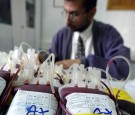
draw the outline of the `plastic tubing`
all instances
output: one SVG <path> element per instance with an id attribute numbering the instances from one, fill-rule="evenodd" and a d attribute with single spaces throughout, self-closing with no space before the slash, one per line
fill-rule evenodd
<path id="1" fill-rule="evenodd" d="M 102 72 L 106 74 L 106 78 L 107 78 L 107 80 L 111 93 L 113 94 L 113 89 L 112 89 L 111 83 L 109 82 L 110 79 L 112 80 L 112 78 L 111 75 L 109 73 L 106 74 L 106 71 L 102 69 L 98 68 L 98 70 L 100 70 Z M 97 69 L 97 68 L 96 68 Z"/>
<path id="2" fill-rule="evenodd" d="M 27 47 L 32 49 L 32 45 L 31 47 L 28 43 L 24 42 L 23 42 L 20 44 L 20 48 L 22 52 L 23 53 L 24 53 L 23 46 L 26 45 Z"/>
<path id="3" fill-rule="evenodd" d="M 95 70 L 99 70 L 104 73 L 106 74 L 106 71 L 102 69 L 98 68 L 94 68 Z M 87 73 L 87 75 L 85 77 L 85 81 L 88 82 L 88 72 Z M 101 80 L 98 78 L 97 79 L 100 83 Z M 86 71 L 90 71 L 89 70 L 88 66 L 86 69 L 88 70 Z M 108 82 L 108 84 L 111 89 L 111 86 Z M 108 72 L 109 76 L 111 75 L 109 74 Z M 93 68 L 92 67 L 92 69 L 93 69 Z M 107 81 L 108 81 L 108 80 L 107 79 Z M 88 84 L 87 83 L 87 85 L 88 85 Z M 112 91 L 111 90 L 111 92 L 112 92 Z"/>
<path id="4" fill-rule="evenodd" d="M 20 46 L 22 49 L 24 44 L 25 45 L 30 48 L 32 49 L 32 45 L 31 47 L 28 43 L 24 42 L 22 42 L 20 45 Z"/>
<path id="5" fill-rule="evenodd" d="M 123 84 L 119 91 L 118 90 L 117 96 L 118 94 L 121 90 L 122 90 L 129 79 L 130 78 L 131 70 L 131 65 L 129 61 L 126 57 L 122 56 L 116 56 L 112 58 L 111 59 L 108 63 L 106 69 L 106 76 L 108 80 L 108 84 L 109 82 L 110 84 L 109 79 L 113 79 L 112 78 L 109 73 L 109 68 L 112 63 L 113 60 L 120 59 L 124 59 L 127 63 L 129 67 L 129 71 L 128 76 L 126 80 Z M 117 98 L 117 97 L 116 96 L 116 98 Z"/>
<path id="6" fill-rule="evenodd" d="M 52 70 L 51 73 L 51 78 L 48 80 L 50 80 L 50 84 L 52 92 L 52 93 L 56 93 L 55 92 L 53 84 L 53 80 L 54 72 L 54 66 L 55 56 L 52 52 L 48 57 L 43 63 L 40 67 L 39 70 L 38 75 L 39 77 L 39 73 L 41 69 L 42 66 L 43 68 L 50 59 L 52 57 L 51 70 Z"/>
<path id="7" fill-rule="evenodd" d="M 72 76 L 72 80 L 74 77 L 74 86 L 78 86 L 78 77 L 81 77 L 79 76 L 78 65 L 76 64 L 73 65 Z"/>

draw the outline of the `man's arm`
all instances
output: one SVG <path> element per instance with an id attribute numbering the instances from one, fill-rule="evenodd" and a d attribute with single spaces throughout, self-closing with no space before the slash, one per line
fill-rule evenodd
<path id="1" fill-rule="evenodd" d="M 68 59 L 69 60 L 56 61 L 58 62 L 54 63 L 59 65 L 62 64 L 64 69 L 68 69 L 71 65 L 75 63 L 80 64 L 80 59 L 76 59 L 72 60 Z"/>

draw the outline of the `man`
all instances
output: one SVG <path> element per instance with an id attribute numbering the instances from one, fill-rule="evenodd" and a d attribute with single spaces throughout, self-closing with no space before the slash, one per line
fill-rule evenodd
<path id="1" fill-rule="evenodd" d="M 124 56 L 130 59 L 130 50 L 123 45 L 123 41 L 122 38 L 115 28 L 111 26 L 94 20 L 93 18 L 96 12 L 96 6 L 97 0 L 64 0 L 64 11 L 66 18 L 66 22 L 67 26 L 61 29 L 54 37 L 52 42 L 52 46 L 50 50 L 50 52 L 54 53 L 56 57 L 56 64 L 63 64 L 64 68 L 68 68 L 74 63 L 81 63 L 85 65 L 85 67 L 91 66 L 92 67 L 101 68 L 105 70 L 108 62 L 112 57 L 119 55 Z M 116 61 L 111 65 L 110 72 L 111 75 L 119 79 L 120 79 L 127 76 L 129 68 L 126 63 L 122 60 L 117 60 L 119 61 Z M 81 37 L 83 42 L 84 56 L 77 58 L 76 59 L 77 50 L 78 52 L 77 40 Z"/>

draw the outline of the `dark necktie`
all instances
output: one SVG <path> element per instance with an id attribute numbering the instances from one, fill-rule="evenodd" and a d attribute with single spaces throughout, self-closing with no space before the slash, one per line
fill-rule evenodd
<path id="1" fill-rule="evenodd" d="M 84 57 L 85 57 L 85 49 L 83 41 L 81 37 L 82 36 L 79 36 L 78 41 L 77 47 L 77 51 L 75 57 L 77 59 Z"/>

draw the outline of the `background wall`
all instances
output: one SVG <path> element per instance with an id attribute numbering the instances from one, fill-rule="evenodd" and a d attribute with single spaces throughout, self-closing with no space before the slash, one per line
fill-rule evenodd
<path id="1" fill-rule="evenodd" d="M 42 3 L 42 12 L 41 17 L 42 15 L 41 20 L 42 18 L 41 27 L 41 48 L 44 49 L 48 49 L 50 46 L 50 44 L 52 40 L 52 38 L 57 31 L 63 26 L 64 26 L 65 22 L 64 24 L 64 20 L 61 14 L 61 13 L 63 9 L 64 8 L 54 8 L 53 5 L 53 0 L 43 0 Z"/>
<path id="2" fill-rule="evenodd" d="M 8 25 L 6 25 L 0 24 L 0 51 L 6 51 L 7 52 L 11 49 L 13 49 L 13 44 L 14 40 L 13 42 L 13 36 L 12 27 Z"/>
<path id="3" fill-rule="evenodd" d="M 108 0 L 98 0 L 97 10 L 97 14 L 96 14 L 95 18 L 102 21 L 113 25 L 121 34 L 125 42 L 125 45 L 129 47 L 134 51 L 135 51 L 134 38 L 135 40 L 135 20 L 134 22 L 135 16 L 135 10 L 107 10 L 107 4 Z"/>
<path id="4" fill-rule="evenodd" d="M 98 0 L 97 8 L 97 12 L 95 16 L 95 19 L 112 25 L 120 32 L 124 40 L 126 46 L 130 48 L 134 54 L 135 48 L 134 42 L 135 36 L 135 20 L 134 22 L 135 16 L 135 10 L 107 10 L 107 6 L 108 0 Z M 50 45 L 53 35 L 63 26 L 64 26 L 64 19 L 61 15 L 62 8 L 54 8 L 53 5 L 53 0 L 43 0 L 42 6 L 43 10 L 42 15 L 42 36 L 41 47 L 44 49 L 48 49 L 48 48 Z"/>

